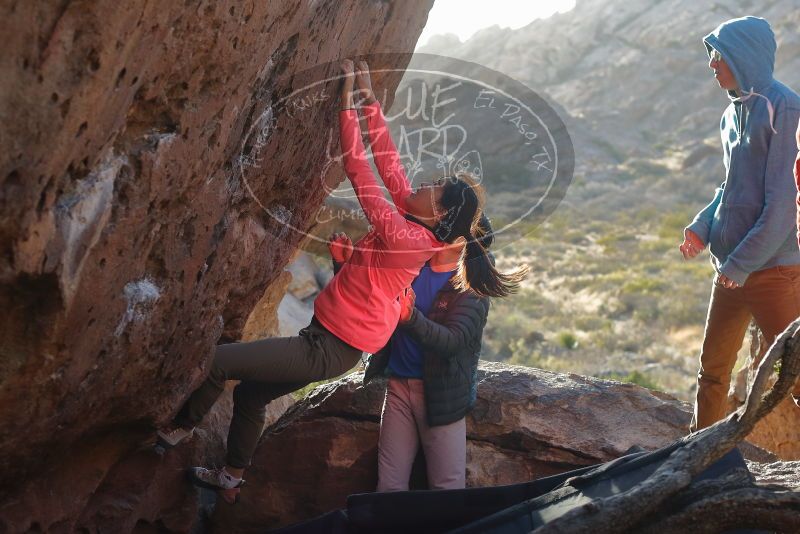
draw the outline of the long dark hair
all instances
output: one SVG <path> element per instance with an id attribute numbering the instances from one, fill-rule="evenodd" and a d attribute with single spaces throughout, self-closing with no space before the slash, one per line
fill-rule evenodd
<path id="1" fill-rule="evenodd" d="M 493 258 L 486 248 L 493 242 L 493 232 L 488 219 L 482 216 L 478 229 L 471 237 L 467 238 L 465 254 L 454 282 L 455 287 L 462 290 L 470 289 L 481 296 L 494 297 L 505 297 L 518 292 L 522 281 L 526 278 L 529 270 L 527 266 L 520 266 L 510 272 L 503 273 L 496 269 Z"/>
<path id="2" fill-rule="evenodd" d="M 439 206 L 447 212 L 433 230 L 439 240 L 451 243 L 460 237 L 466 238 L 465 253 L 460 262 L 458 271 L 453 280 L 455 288 L 462 290 L 471 290 L 482 296 L 491 297 L 504 297 L 517 292 L 528 271 L 526 266 L 519 267 L 510 273 L 502 273 L 495 268 L 493 259 L 487 251 L 494 239 L 493 230 L 489 220 L 483 213 L 484 195 L 482 187 L 469 174 L 460 174 L 455 177 L 449 177 L 445 185 Z"/>
<path id="3" fill-rule="evenodd" d="M 441 198 L 437 207 L 445 213 L 434 227 L 433 232 L 437 239 L 443 242 L 452 243 L 460 237 L 470 235 L 481 212 L 484 201 L 484 195 L 482 187 L 468 175 L 446 177 Z"/>

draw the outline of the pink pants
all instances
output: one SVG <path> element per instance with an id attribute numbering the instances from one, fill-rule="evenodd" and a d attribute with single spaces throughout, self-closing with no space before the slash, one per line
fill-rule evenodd
<path id="1" fill-rule="evenodd" d="M 460 489 L 465 487 L 466 443 L 466 427 L 464 418 L 444 426 L 431 426 L 427 425 L 423 381 L 418 379 L 389 378 L 383 409 L 379 439 L 378 482 L 377 492 L 404 491 L 409 489 L 409 480 L 414 460 L 421 442 L 427 465 L 427 476 L 430 489 Z"/>

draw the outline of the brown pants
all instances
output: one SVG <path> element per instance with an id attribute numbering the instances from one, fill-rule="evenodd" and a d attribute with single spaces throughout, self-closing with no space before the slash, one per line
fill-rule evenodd
<path id="1" fill-rule="evenodd" d="M 407 491 L 413 463 L 421 442 L 425 456 L 429 489 L 463 489 L 465 485 L 466 451 L 466 425 L 464 417 L 447 425 L 429 426 L 427 422 L 423 380 L 417 379 L 393 378 L 389 379 L 382 413 L 379 442 L 378 477 L 377 492 Z"/>
<path id="2" fill-rule="evenodd" d="M 266 416 L 266 405 L 274 399 L 301 388 L 310 383 L 338 376 L 354 367 L 362 355 L 361 351 L 345 343 L 320 325 L 315 319 L 295 337 L 271 338 L 245 343 L 231 343 L 217 346 L 211 370 L 206 380 L 191 394 L 175 419 L 175 423 L 185 427 L 194 427 L 201 421 L 223 391 L 226 380 L 241 380 L 234 390 L 233 414 L 227 439 L 227 464 L 236 468 L 243 468 L 248 465 L 263 430 Z"/>
<path id="3" fill-rule="evenodd" d="M 725 417 L 731 375 L 749 323 L 752 317 L 769 345 L 794 320 L 800 315 L 800 265 L 775 267 L 755 272 L 748 277 L 744 286 L 734 289 L 727 289 L 714 281 L 710 301 L 700 361 L 694 414 L 690 429 L 694 431 L 711 425 Z M 800 388 L 796 388 L 795 394 L 800 393 Z"/>

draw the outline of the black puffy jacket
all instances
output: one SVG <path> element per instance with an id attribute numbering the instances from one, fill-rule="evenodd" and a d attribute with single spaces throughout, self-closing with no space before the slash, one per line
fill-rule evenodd
<path id="1" fill-rule="evenodd" d="M 457 291 L 449 281 L 437 294 L 427 318 L 415 308 L 409 321 L 398 325 L 419 344 L 423 352 L 423 378 L 428 424 L 432 426 L 444 425 L 457 421 L 466 415 L 475 403 L 476 395 L 477 366 L 481 348 L 482 333 L 488 316 L 489 299 L 480 297 L 471 291 Z M 365 373 L 365 382 L 387 371 L 390 352 L 388 345 L 371 357 Z"/>

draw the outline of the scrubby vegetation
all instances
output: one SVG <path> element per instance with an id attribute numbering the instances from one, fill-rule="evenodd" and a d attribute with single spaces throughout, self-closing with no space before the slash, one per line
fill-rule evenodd
<path id="1" fill-rule="evenodd" d="M 686 400 L 692 395 L 713 272 L 706 253 L 693 261 L 684 261 L 678 250 L 683 229 L 697 209 L 687 204 L 663 211 L 646 207 L 619 213 L 594 213 L 565 204 L 541 225 L 527 228 L 522 224 L 501 235 L 495 252 L 500 268 L 509 268 L 521 263 L 529 264 L 532 273 L 520 294 L 508 299 L 494 301 L 485 335 L 483 358 L 565 372 L 573 372 L 639 384 L 652 389 L 664 390 Z"/>

